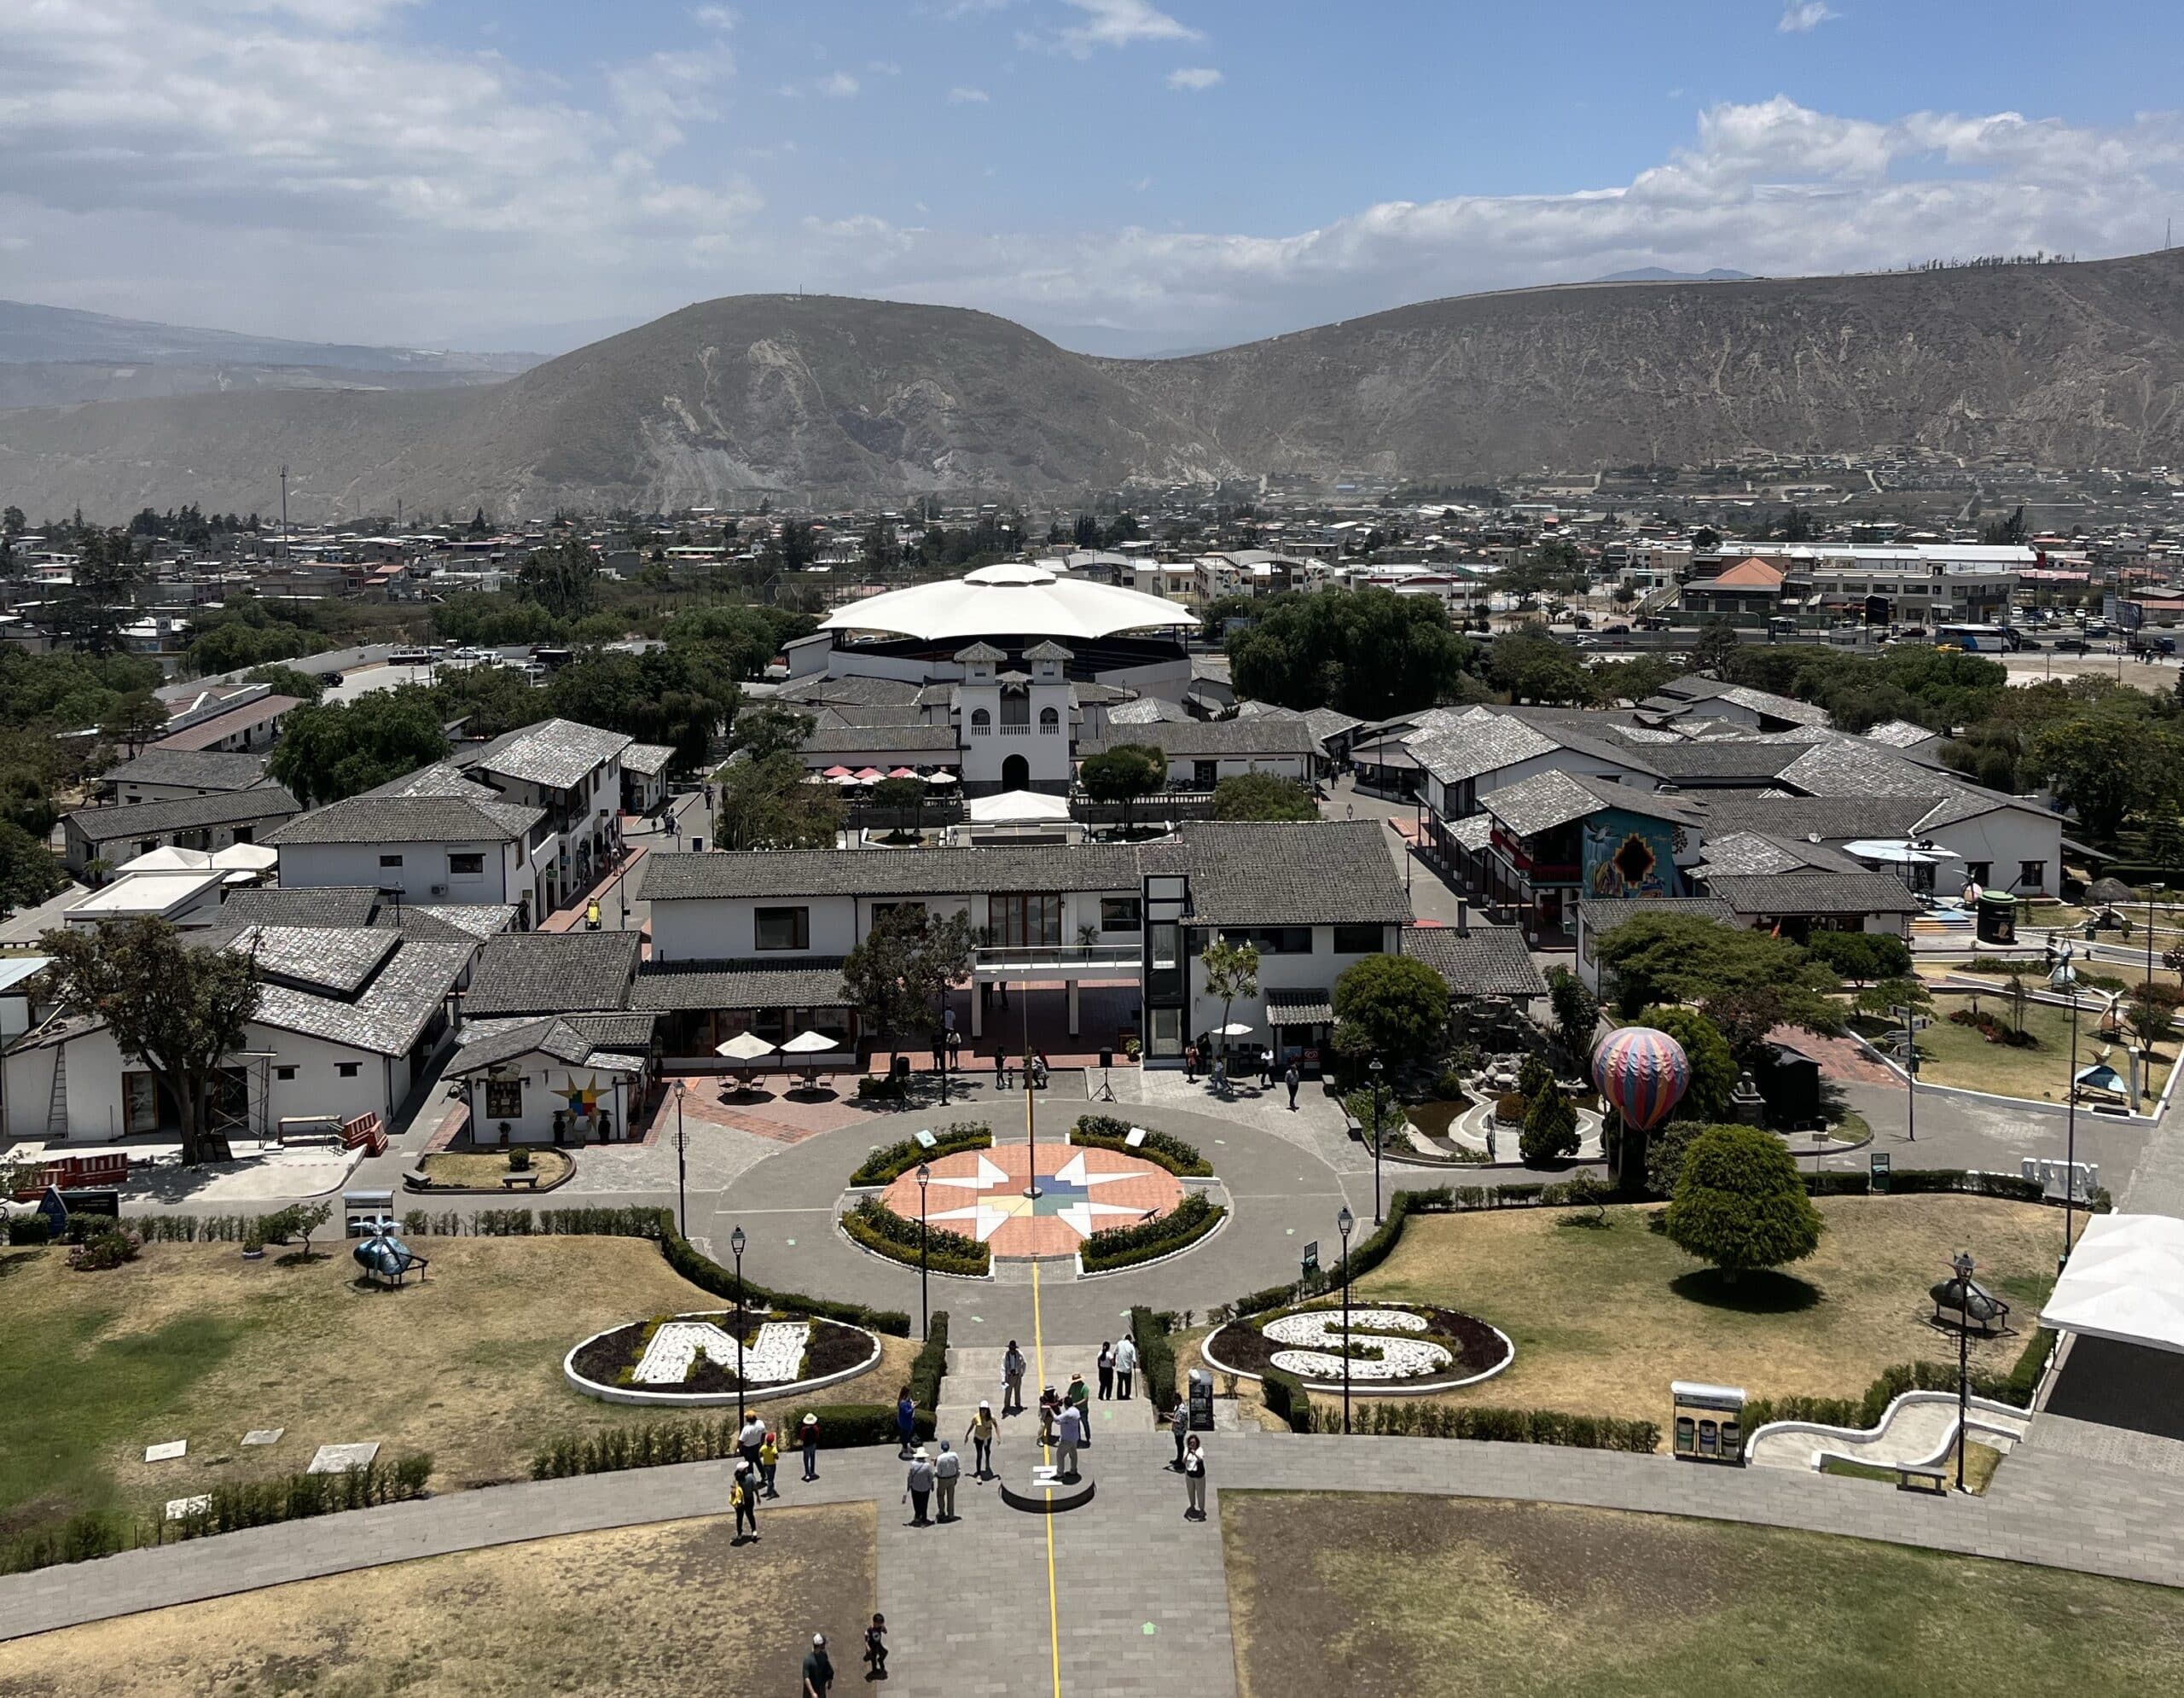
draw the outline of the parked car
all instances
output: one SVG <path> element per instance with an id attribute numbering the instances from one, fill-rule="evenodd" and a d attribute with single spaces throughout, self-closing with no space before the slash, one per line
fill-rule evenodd
<path id="1" fill-rule="evenodd" d="M 2070 653 L 2083 654 L 2094 652 L 2094 645 L 2081 637 L 2065 637 L 2058 639 L 2053 646 L 2057 653 Z"/>

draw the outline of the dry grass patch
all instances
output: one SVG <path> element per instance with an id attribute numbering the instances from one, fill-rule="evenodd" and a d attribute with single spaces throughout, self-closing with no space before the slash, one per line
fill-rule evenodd
<path id="1" fill-rule="evenodd" d="M 576 1691 L 678 1698 L 692 1694 L 787 1693 L 799 1689 L 800 1663 L 812 1631 L 826 1631 L 844 1684 L 855 1677 L 859 1631 L 876 1602 L 874 1510 L 864 1505 L 768 1510 L 758 1546 L 730 1550 L 731 1525 L 710 1518 L 548 1539 L 393 1565 L 73 1628 L 0 1646 L 0 1696 L 155 1698 L 178 1692 L 404 1698 Z M 765 1608 L 733 1607 L 723 1581 L 746 1601 L 763 1596 Z M 749 1587 L 727 1578 L 763 1573 Z"/>
<path id="2" fill-rule="evenodd" d="M 513 1172 L 507 1153 L 499 1151 L 444 1152 L 425 1155 L 418 1165 L 437 1188 L 493 1192 L 534 1187 L 511 1188 L 508 1183 Z M 536 1189 L 543 1190 L 556 1184 L 573 1170 L 574 1162 L 567 1152 L 550 1148 L 532 1148 L 528 1149 L 530 1166 L 526 1172 L 536 1176 Z"/>
<path id="3" fill-rule="evenodd" d="M 1957 1195 L 1817 1199 L 1827 1228 L 1815 1256 L 1785 1271 L 1726 1282 L 1646 1226 L 1653 1208 L 1611 1208 L 1606 1226 L 1579 1225 L 1584 1212 L 1533 1210 L 1411 1217 L 1396 1253 L 1355 1287 L 1358 1296 L 1458 1306 L 1499 1326 L 1517 1345 L 1516 1360 L 1502 1375 L 1444 1399 L 1665 1421 L 1669 1382 L 1679 1379 L 1743 1386 L 1757 1395 L 1856 1396 L 1891 1363 L 1955 1356 L 1955 1339 L 1931 1328 L 1928 1288 L 1948 1274 L 1949 1257 L 1965 1247 L 1977 1257 L 1982 1279 L 2010 1300 L 2020 1332 L 1973 1344 L 1974 1364 L 2006 1372 L 2023 1348 L 2059 1251 L 2060 1213 L 2041 1206 Z"/>

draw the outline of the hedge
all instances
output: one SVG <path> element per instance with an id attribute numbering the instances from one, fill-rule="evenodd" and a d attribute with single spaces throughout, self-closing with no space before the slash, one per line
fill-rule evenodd
<path id="1" fill-rule="evenodd" d="M 14 1217 L 7 1223 L 9 1242 L 12 1246 L 21 1247 L 46 1245 L 50 1239 L 50 1224 L 45 1216 L 38 1214 Z"/>
<path id="2" fill-rule="evenodd" d="M 842 1226 L 854 1241 L 892 1259 L 915 1267 L 922 1265 L 935 1272 L 981 1276 L 990 1271 L 990 1247 L 958 1231 L 926 1226 L 896 1213 L 874 1196 L 867 1196 L 841 1216 Z"/>
<path id="3" fill-rule="evenodd" d="M 873 1331 L 904 1338 L 909 1335 L 910 1317 L 903 1311 L 875 1310 L 863 1305 L 773 1290 L 746 1279 L 741 1287 L 746 1305 L 772 1307 L 861 1326 Z M 661 1226 L 659 1240 L 670 1266 L 682 1278 L 712 1294 L 734 1303 L 738 1292 L 735 1274 L 695 1250 L 672 1226 L 667 1212 L 660 1209 Z"/>
<path id="4" fill-rule="evenodd" d="M 1126 1123 L 1112 1116 L 1089 1113 L 1077 1119 L 1071 1137 L 1078 1145 L 1107 1148 L 1143 1158 L 1180 1177 L 1211 1177 L 1214 1171 L 1197 1147 L 1164 1132 L 1150 1130 L 1137 1148 L 1130 1148 L 1126 1142 L 1130 1128 Z"/>
<path id="5" fill-rule="evenodd" d="M 850 1179 L 852 1186 L 886 1184 L 924 1161 L 961 1152 L 990 1148 L 995 1139 L 990 1128 L 980 1123 L 961 1122 L 949 1125 L 937 1135 L 933 1147 L 928 1149 L 912 1138 L 874 1149 Z"/>
<path id="6" fill-rule="evenodd" d="M 725 1458 L 736 1453 L 737 1420 L 732 1410 L 716 1418 L 690 1417 L 628 1426 L 603 1428 L 551 1439 L 531 1458 L 531 1478 L 545 1480 Z M 819 1444 L 828 1449 L 894 1442 L 896 1433 L 893 1404 L 847 1404 L 795 1408 L 775 1429 L 788 1448 L 806 1411 L 818 1416 Z M 933 1436 L 933 1416 L 922 1409 L 915 1416 L 919 1438 Z"/>
<path id="7" fill-rule="evenodd" d="M 1138 1370 L 1146 1394 L 1157 1411 L 1165 1416 L 1172 1411 L 1179 1399 L 1176 1357 L 1165 1322 L 1147 1307 L 1139 1304 L 1130 1310 L 1130 1335 L 1138 1356 Z"/>
<path id="8" fill-rule="evenodd" d="M 1152 1221 L 1098 1231 L 1086 1240 L 1079 1254 L 1085 1272 L 1106 1271 L 1130 1266 L 1178 1252 L 1213 1231 L 1227 1212 L 1199 1193 L 1191 1193 L 1169 1213 Z"/>
<path id="9" fill-rule="evenodd" d="M 618 1206 L 565 1208 L 535 1212 L 526 1208 L 480 1210 L 469 1217 L 452 1209 L 430 1212 L 413 1207 L 401 1216 L 402 1230 L 412 1236 L 607 1236 L 658 1239 L 672 1223 L 672 1212 L 656 1206 Z"/>
<path id="10" fill-rule="evenodd" d="M 1761 1398 L 1747 1402 L 1740 1420 L 1745 1438 L 1769 1422 L 1795 1421 L 1867 1429 L 1878 1424 L 1890 1404 L 1907 1391 L 1956 1392 L 1959 1383 L 1958 1369 L 1951 1364 L 1923 1361 L 1891 1365 L 1879 1375 L 1859 1399 L 1800 1397 Z M 1976 1369 L 1969 1378 L 1970 1394 L 2021 1408 L 2029 1407 L 2057 1336 L 2051 1329 L 2038 1328 L 2007 1375 Z"/>
<path id="11" fill-rule="evenodd" d="M 1555 1410 L 1445 1404 L 1421 1400 L 1371 1400 L 1353 1405 L 1352 1433 L 1507 1442 L 1651 1454 L 1658 1448 L 1660 1432 L 1656 1422 L 1610 1416 L 1576 1415 Z M 1309 1424 L 1299 1430 L 1340 1433 L 1340 1410 L 1308 1410 Z"/>
<path id="12" fill-rule="evenodd" d="M 1292 1432 L 1307 1433 L 1314 1430 L 1314 1416 L 1309 1396 L 1299 1377 L 1270 1366 L 1261 1380 L 1262 1399 L 1269 1411 L 1287 1422 Z"/>
<path id="13" fill-rule="evenodd" d="M 913 1359 L 909 1372 L 909 1387 L 915 1404 L 921 1410 L 937 1410 L 940 1399 L 941 1384 L 945 1373 L 950 1325 L 949 1312 L 944 1310 L 931 1313 L 927 1339 Z"/>

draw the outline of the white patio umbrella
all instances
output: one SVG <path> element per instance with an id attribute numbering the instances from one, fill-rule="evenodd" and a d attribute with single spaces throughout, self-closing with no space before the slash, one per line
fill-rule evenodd
<path id="1" fill-rule="evenodd" d="M 1232 1022 L 1217 1029 L 1217 1035 L 1223 1037 L 1240 1037 L 1250 1035 L 1257 1028 L 1250 1023 L 1237 1021 Z"/>
<path id="2" fill-rule="evenodd" d="M 772 1056 L 778 1046 L 754 1032 L 747 1031 L 738 1034 L 717 1047 L 716 1053 L 729 1059 L 744 1061 L 752 1061 Z"/>
<path id="3" fill-rule="evenodd" d="M 833 1050 L 839 1047 L 835 1040 L 815 1031 L 807 1031 L 798 1034 L 778 1046 L 786 1054 L 810 1054 Z"/>

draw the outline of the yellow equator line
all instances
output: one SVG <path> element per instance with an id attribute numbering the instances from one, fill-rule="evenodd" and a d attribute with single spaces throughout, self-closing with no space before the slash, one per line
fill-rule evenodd
<path id="1" fill-rule="evenodd" d="M 1054 1698 L 1061 1698 L 1058 1621 L 1058 1595 L 1054 1555 L 1054 1518 L 1050 1509 L 1045 1520 L 1046 1558 L 1048 1588 L 1051 1672 Z M 1037 1377 L 1036 1382 L 1043 1390 L 1045 1386 L 1042 1313 L 1040 1301 L 1038 1262 L 1035 1256 L 1032 1261 L 1032 1291 L 1034 1305 L 1034 1341 Z M 1041 1445 L 1043 1461 L 1050 1465 L 1054 1460 L 1050 1448 Z M 1047 1491 L 1048 1501 L 1051 1506 L 1052 1486 Z"/>

